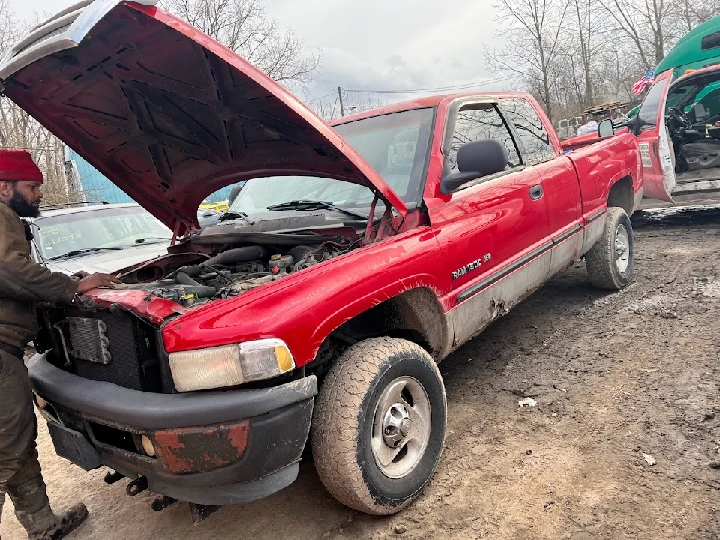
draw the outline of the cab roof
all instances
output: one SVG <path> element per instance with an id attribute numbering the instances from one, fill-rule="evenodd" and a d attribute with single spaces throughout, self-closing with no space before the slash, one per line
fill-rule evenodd
<path id="1" fill-rule="evenodd" d="M 484 93 L 461 93 L 443 94 L 424 97 L 389 105 L 382 107 L 360 112 L 355 114 L 342 117 L 331 121 L 330 125 L 334 126 L 343 124 L 366 118 L 410 110 L 414 109 L 436 107 L 460 99 L 471 98 L 481 100 L 486 100 L 490 102 L 502 99 L 517 98 L 527 99 L 527 94 L 515 92 L 486 92 Z"/>
<path id="2" fill-rule="evenodd" d="M 671 69 L 675 70 L 672 78 L 677 78 L 683 75 L 689 69 L 699 69 L 720 62 L 720 16 L 716 16 L 695 28 L 680 39 L 673 49 L 664 57 L 655 69 L 656 75 Z"/>

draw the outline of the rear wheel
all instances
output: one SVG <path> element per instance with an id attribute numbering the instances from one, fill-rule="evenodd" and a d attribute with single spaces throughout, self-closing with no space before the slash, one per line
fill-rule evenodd
<path id="1" fill-rule="evenodd" d="M 625 211 L 621 208 L 612 207 L 608 208 L 605 227 L 602 235 L 585 256 L 587 270 L 591 281 L 594 286 L 602 289 L 619 290 L 625 287 L 632 281 L 634 269 L 634 240 L 631 222 Z"/>
<path id="2" fill-rule="evenodd" d="M 314 460 L 320 479 L 331 494 L 342 503 L 354 509 L 371 514 L 391 514 L 400 511 L 419 495 L 430 479 L 438 463 L 443 447 L 446 422 L 446 397 L 442 379 L 434 361 L 424 349 L 409 341 L 391 338 L 377 338 L 360 342 L 346 351 L 330 370 L 320 390 L 314 413 L 311 437 Z"/>

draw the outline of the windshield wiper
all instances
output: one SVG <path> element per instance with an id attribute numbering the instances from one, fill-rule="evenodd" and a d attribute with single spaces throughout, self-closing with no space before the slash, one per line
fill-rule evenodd
<path id="1" fill-rule="evenodd" d="M 165 237 L 148 237 L 144 238 L 139 238 L 135 239 L 134 243 L 137 245 L 138 244 L 148 244 L 164 242 L 169 242 L 170 240 L 169 238 Z"/>
<path id="2" fill-rule="evenodd" d="M 70 251 L 62 255 L 51 257 L 47 260 L 56 260 L 72 258 L 78 256 L 89 253 L 108 250 L 121 250 L 125 248 L 119 247 L 96 247 L 94 248 L 88 248 Z"/>
<path id="3" fill-rule="evenodd" d="M 331 202 L 324 201 L 302 200 L 296 200 L 270 206 L 266 209 L 272 211 L 297 210 L 322 210 L 320 209 L 336 211 L 361 220 L 367 220 L 368 216 L 358 212 L 338 207 Z"/>
<path id="4" fill-rule="evenodd" d="M 236 219 L 240 218 L 252 225 L 253 223 L 250 219 L 249 221 L 247 214 L 240 212 L 227 211 L 219 217 L 219 221 L 223 221 Z"/>

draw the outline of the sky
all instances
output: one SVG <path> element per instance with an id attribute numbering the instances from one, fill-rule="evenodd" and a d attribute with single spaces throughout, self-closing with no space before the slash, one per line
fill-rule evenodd
<path id="1" fill-rule="evenodd" d="M 332 103 L 338 87 L 364 90 L 433 89 L 477 83 L 483 83 L 479 90 L 509 89 L 507 78 L 492 72 L 483 62 L 484 46 L 496 46 L 500 41 L 492 7 L 493 0 L 453 0 L 452 4 L 429 0 L 265 0 L 266 11 L 285 29 L 291 28 L 309 51 L 321 50 L 322 64 L 311 85 L 300 97 L 308 100 L 333 94 L 325 99 Z M 12 9 L 22 18 L 31 18 L 43 13 L 52 14 L 73 4 L 78 0 L 11 0 Z M 389 102 L 434 92 L 429 91 L 415 94 L 345 94 L 348 105 L 365 102 L 369 99 Z M 484 84 L 495 78 L 505 79 L 496 83 Z"/>

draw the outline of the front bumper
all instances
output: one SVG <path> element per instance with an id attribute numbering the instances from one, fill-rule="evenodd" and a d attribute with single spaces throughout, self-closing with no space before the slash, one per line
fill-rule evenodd
<path id="1" fill-rule="evenodd" d="M 28 368 L 34 391 L 48 403 L 42 411 L 52 428 L 51 433 L 58 454 L 87 469 L 105 464 L 130 478 L 146 476 L 150 490 L 181 500 L 202 504 L 238 504 L 261 498 L 284 488 L 296 479 L 299 461 L 308 436 L 317 384 L 316 378 L 312 376 L 270 388 L 172 394 L 147 393 L 128 389 L 109 383 L 85 379 L 56 368 L 38 353 L 29 361 Z M 152 443 L 154 456 L 148 454 L 142 443 L 143 436 Z"/>

